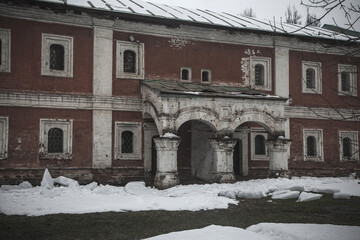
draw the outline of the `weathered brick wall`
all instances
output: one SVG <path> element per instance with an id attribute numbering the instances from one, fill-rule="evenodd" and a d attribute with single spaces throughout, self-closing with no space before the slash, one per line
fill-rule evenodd
<path id="1" fill-rule="evenodd" d="M 32 108 L 10 107 L 0 107 L 0 116 L 9 116 L 8 153 L 8 158 L 0 161 L 0 168 L 34 168 L 57 167 L 90 167 L 92 164 L 92 116 L 91 111 L 81 110 L 68 110 L 54 109 Z M 51 119 L 73 119 L 73 137 L 72 160 L 61 160 L 39 159 L 39 138 L 40 118 Z"/>
<path id="2" fill-rule="evenodd" d="M 93 42 L 93 30 L 88 28 L 49 23 L 40 22 L 18 19 L 0 17 L 0 28 L 11 29 L 11 73 L 0 72 L 0 89 L 7 89 L 24 91 L 49 92 L 84 93 L 92 94 Z M 73 78 L 63 77 L 41 76 L 41 55 L 42 33 L 46 33 L 73 37 L 74 50 L 73 53 Z"/>

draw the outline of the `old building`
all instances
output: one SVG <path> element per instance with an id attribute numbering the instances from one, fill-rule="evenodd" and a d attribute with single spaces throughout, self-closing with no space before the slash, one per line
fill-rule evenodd
<path id="1" fill-rule="evenodd" d="M 342 34 L 315 27 L 300 28 L 289 24 L 278 25 L 250 18 L 144 2 L 139 0 L 99 0 L 81 1 L 67 0 L 13 1 L 0 2 L 0 183 L 14 183 L 24 180 L 39 182 L 44 169 L 48 168 L 53 175 L 65 175 L 84 183 L 94 180 L 119 184 L 138 179 L 151 179 L 160 189 L 178 184 L 181 179 L 192 176 L 211 182 L 233 182 L 237 176 L 260 177 L 285 173 L 291 175 L 340 175 L 359 170 L 358 142 L 360 103 L 357 88 L 359 84 L 359 44 Z"/>

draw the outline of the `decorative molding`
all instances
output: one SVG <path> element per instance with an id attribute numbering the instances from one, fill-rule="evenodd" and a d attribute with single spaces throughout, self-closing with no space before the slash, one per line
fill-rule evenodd
<path id="1" fill-rule="evenodd" d="M 319 120 L 333 120 L 354 121 L 358 121 L 360 120 L 358 116 L 360 116 L 360 109 L 346 109 L 340 108 L 335 110 L 331 108 L 308 107 L 300 106 L 285 106 L 285 110 L 284 114 L 286 118 L 314 119 Z"/>
<path id="2" fill-rule="evenodd" d="M 0 106 L 15 107 L 23 107 L 46 108 L 66 109 L 85 110 L 99 110 L 122 111 L 141 111 L 141 102 L 140 98 L 132 97 L 108 97 L 88 95 L 55 94 L 43 93 L 35 93 L 13 92 L 0 92 Z"/>

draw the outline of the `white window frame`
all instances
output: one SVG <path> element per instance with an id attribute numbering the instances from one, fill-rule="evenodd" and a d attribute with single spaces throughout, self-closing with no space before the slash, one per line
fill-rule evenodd
<path id="1" fill-rule="evenodd" d="M 265 132 L 266 130 L 262 128 L 251 128 L 251 160 L 257 160 L 268 161 L 269 159 L 268 150 L 266 145 L 264 142 L 265 146 L 265 155 L 259 155 L 255 154 L 255 139 L 257 135 L 261 135 L 264 136 L 265 140 L 265 142 L 268 138 L 268 133 Z"/>
<path id="2" fill-rule="evenodd" d="M 181 67 L 180 70 L 180 81 L 185 83 L 187 82 L 191 83 L 192 81 L 192 69 L 189 67 Z M 182 77 L 182 71 L 184 70 L 188 70 L 189 74 L 189 79 L 187 80 L 183 80 Z"/>
<path id="3" fill-rule="evenodd" d="M 41 67 L 41 75 L 47 76 L 64 77 L 73 77 L 73 37 L 69 36 L 64 36 L 44 33 L 42 35 L 42 44 Z M 62 45 L 64 48 L 64 70 L 58 70 L 50 69 L 50 45 L 55 44 Z"/>
<path id="4" fill-rule="evenodd" d="M 117 41 L 116 44 L 116 78 L 140 79 L 144 79 L 144 73 L 145 69 L 144 60 L 144 43 L 134 42 L 121 41 Z M 123 55 L 126 50 L 130 50 L 135 52 L 136 56 L 136 72 L 134 73 L 124 72 L 123 66 L 124 64 Z"/>
<path id="5" fill-rule="evenodd" d="M 1 133 L 0 137 L 0 159 L 7 159 L 8 155 L 8 136 L 9 122 L 8 117 L 6 117 L 0 116 L 0 125 L 2 135 Z"/>
<path id="6" fill-rule="evenodd" d="M 302 93 L 317 94 L 321 94 L 322 92 L 322 66 L 321 62 L 302 61 L 302 79 L 301 77 L 302 85 Z M 311 89 L 306 87 L 306 70 L 310 68 L 314 69 L 315 73 L 315 88 Z"/>
<path id="7" fill-rule="evenodd" d="M 357 69 L 355 65 L 338 64 L 338 95 L 345 96 L 357 96 Z M 348 72 L 350 77 L 350 90 L 348 91 L 343 91 L 341 87 L 342 86 L 341 82 L 341 74 L 343 71 Z"/>
<path id="8" fill-rule="evenodd" d="M 212 71 L 209 69 L 201 69 L 201 74 L 200 79 L 201 77 L 201 83 L 208 84 L 210 84 L 212 81 Z M 202 76 L 202 75 L 204 71 L 207 71 L 209 74 L 209 81 L 203 81 Z"/>
<path id="9" fill-rule="evenodd" d="M 10 29 L 6 29 L 0 28 L 0 38 L 2 43 L 1 50 L 1 57 L 0 72 L 10 72 L 11 70 L 11 33 Z"/>
<path id="10" fill-rule="evenodd" d="M 115 134 L 114 145 L 115 143 L 114 152 L 114 159 L 119 160 L 141 160 L 142 150 L 142 139 L 141 122 L 115 122 Z M 122 140 L 121 136 L 123 131 L 131 131 L 133 134 L 133 153 L 123 153 L 121 152 Z"/>
<path id="11" fill-rule="evenodd" d="M 45 159 L 72 159 L 72 150 L 73 128 L 73 119 L 40 119 L 39 150 L 39 154 L 40 158 Z M 63 153 L 48 153 L 48 133 L 51 128 L 58 128 L 63 130 Z"/>
<path id="12" fill-rule="evenodd" d="M 339 144 L 340 150 L 339 148 L 340 156 L 340 161 L 359 161 L 359 155 L 358 136 L 358 132 L 356 131 L 345 131 L 339 130 Z M 343 142 L 342 140 L 347 137 L 350 138 L 353 144 L 352 149 L 352 154 L 351 158 L 345 157 L 343 155 Z"/>
<path id="13" fill-rule="evenodd" d="M 313 161 L 322 162 L 324 161 L 323 144 L 323 130 L 321 129 L 303 129 L 303 149 L 304 161 Z M 310 135 L 311 136 L 315 137 L 316 143 L 316 147 L 317 155 L 315 156 L 307 156 L 307 139 Z"/>
<path id="14" fill-rule="evenodd" d="M 272 87 L 271 68 L 271 58 L 266 57 L 252 56 L 250 58 L 250 84 L 254 89 L 267 91 L 271 91 Z M 263 65 L 264 69 L 264 84 L 262 85 L 255 85 L 255 67 L 258 63 L 259 64 Z"/>

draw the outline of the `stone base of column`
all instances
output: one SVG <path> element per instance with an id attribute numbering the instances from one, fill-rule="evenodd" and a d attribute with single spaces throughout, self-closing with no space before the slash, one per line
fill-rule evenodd
<path id="1" fill-rule="evenodd" d="M 165 189 L 178 185 L 180 182 L 179 178 L 177 173 L 163 172 L 157 172 L 154 179 L 154 186 L 159 189 Z"/>
<path id="2" fill-rule="evenodd" d="M 233 175 L 235 174 L 229 173 L 215 173 L 212 177 L 212 182 L 217 183 L 234 183 L 236 180 L 235 176 Z"/>
<path id="3" fill-rule="evenodd" d="M 290 178 L 289 171 L 287 170 L 269 170 L 269 173 L 268 178 L 279 178 L 277 177 L 286 178 Z"/>

